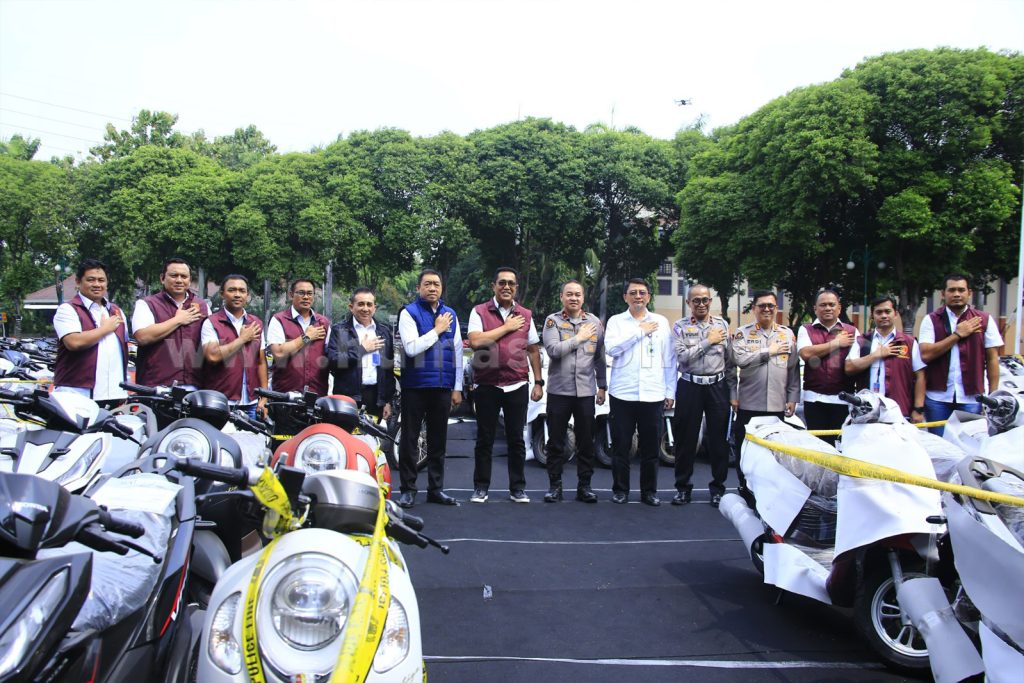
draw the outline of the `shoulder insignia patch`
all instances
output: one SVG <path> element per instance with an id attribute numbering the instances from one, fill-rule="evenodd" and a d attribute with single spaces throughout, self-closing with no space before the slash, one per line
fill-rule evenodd
<path id="1" fill-rule="evenodd" d="M 553 319 L 549 318 L 546 322 L 546 327 L 553 327 L 555 326 L 555 322 Z"/>

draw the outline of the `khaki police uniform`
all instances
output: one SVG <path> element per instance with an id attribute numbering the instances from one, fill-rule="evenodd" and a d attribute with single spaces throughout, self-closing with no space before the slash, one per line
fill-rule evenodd
<path id="1" fill-rule="evenodd" d="M 551 487 L 560 487 L 565 460 L 565 444 L 569 418 L 573 418 L 577 440 L 577 489 L 589 488 L 594 468 L 593 428 L 595 417 L 595 396 L 598 389 L 606 390 L 606 362 L 604 344 L 604 327 L 597 316 L 583 311 L 579 317 L 571 318 L 565 310 L 547 316 L 543 325 L 542 342 L 548 356 L 546 417 L 548 426 L 547 467 Z M 575 339 L 580 327 L 588 322 L 596 327 L 596 332 L 582 342 Z"/>
<path id="2" fill-rule="evenodd" d="M 674 423 L 675 437 L 675 485 L 678 492 L 688 493 L 693 487 L 691 481 L 702 419 L 706 421 L 704 439 L 712 470 L 712 481 L 708 486 L 712 496 L 725 494 L 725 479 L 728 474 L 728 448 L 727 439 L 730 395 L 736 390 L 736 375 L 731 352 L 732 339 L 726 322 L 722 317 L 710 316 L 702 322 L 691 316 L 677 320 L 672 329 L 674 348 L 680 375 L 677 385 Z M 720 343 L 711 344 L 707 337 L 713 329 L 720 329 L 725 336 Z"/>

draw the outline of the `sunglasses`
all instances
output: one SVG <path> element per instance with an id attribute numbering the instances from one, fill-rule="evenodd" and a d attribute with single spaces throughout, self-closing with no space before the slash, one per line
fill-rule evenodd
<path id="1" fill-rule="evenodd" d="M 513 288 L 517 287 L 517 282 L 513 280 L 507 280 L 503 279 L 501 280 L 497 280 L 495 284 L 500 287 L 508 287 Z"/>
<path id="2" fill-rule="evenodd" d="M 757 308 L 764 311 L 768 311 L 775 310 L 778 306 L 775 304 L 765 303 L 756 304 Z"/>
<path id="3" fill-rule="evenodd" d="M 693 305 L 705 306 L 709 305 L 711 301 L 711 297 L 696 297 L 690 300 Z"/>

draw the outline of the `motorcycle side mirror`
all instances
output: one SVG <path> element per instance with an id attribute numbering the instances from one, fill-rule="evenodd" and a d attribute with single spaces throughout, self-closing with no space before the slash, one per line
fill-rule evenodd
<path id="1" fill-rule="evenodd" d="M 12 531 L 19 548 L 27 549 L 40 547 L 42 541 L 51 517 L 49 509 L 36 505 L 30 505 L 15 501 L 12 505 L 12 513 L 5 526 Z"/>

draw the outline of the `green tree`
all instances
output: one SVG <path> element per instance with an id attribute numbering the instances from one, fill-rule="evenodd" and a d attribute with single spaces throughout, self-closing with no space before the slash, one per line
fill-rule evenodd
<path id="1" fill-rule="evenodd" d="M 152 111 L 143 109 L 134 117 L 130 130 L 119 130 L 111 123 L 107 124 L 103 144 L 90 149 L 90 154 L 101 160 L 105 160 L 127 156 L 137 149 L 147 145 L 176 148 L 184 147 L 190 144 L 189 137 L 173 129 L 178 120 L 178 115 L 160 111 Z"/>
<path id="2" fill-rule="evenodd" d="M 0 155 L 6 155 L 20 160 L 27 161 L 32 160 L 38 150 L 41 143 L 40 138 L 26 138 L 19 134 L 15 133 L 7 140 L 0 139 Z"/>

